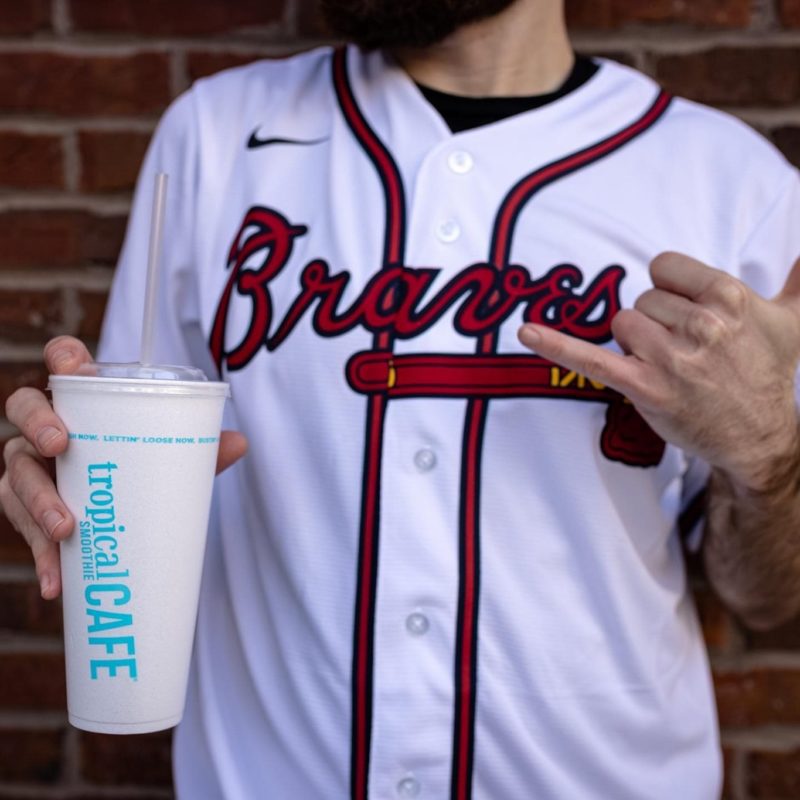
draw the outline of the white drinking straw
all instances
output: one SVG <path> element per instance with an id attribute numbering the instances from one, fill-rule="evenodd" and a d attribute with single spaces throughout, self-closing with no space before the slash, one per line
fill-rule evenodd
<path id="1" fill-rule="evenodd" d="M 140 351 L 140 363 L 144 365 L 152 365 L 153 351 L 154 323 L 157 297 L 158 277 L 160 270 L 160 262 L 166 190 L 168 177 L 166 173 L 159 172 L 155 178 L 146 282 L 142 335 Z"/>

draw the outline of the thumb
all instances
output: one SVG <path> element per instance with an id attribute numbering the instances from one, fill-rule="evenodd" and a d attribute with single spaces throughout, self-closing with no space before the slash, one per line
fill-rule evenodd
<path id="1" fill-rule="evenodd" d="M 778 301 L 794 305 L 800 313 L 800 256 L 795 262 L 788 275 L 783 287 L 775 299 Z"/>
<path id="2" fill-rule="evenodd" d="M 44 361 L 51 374 L 60 374 L 67 375 L 75 373 L 81 364 L 92 361 L 92 357 L 85 345 L 79 340 L 73 337 L 63 335 L 50 340 L 44 347 Z"/>
<path id="3" fill-rule="evenodd" d="M 216 470 L 218 474 L 226 469 L 242 457 L 247 452 L 248 444 L 246 437 L 237 431 L 223 430 L 220 438 Z"/>

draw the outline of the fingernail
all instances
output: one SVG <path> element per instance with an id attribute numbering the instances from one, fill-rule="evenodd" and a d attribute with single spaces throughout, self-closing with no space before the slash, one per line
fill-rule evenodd
<path id="1" fill-rule="evenodd" d="M 537 345 L 541 340 L 540 334 L 536 328 L 527 324 L 522 326 L 519 332 L 519 337 L 527 344 L 533 346 Z"/>
<path id="2" fill-rule="evenodd" d="M 52 443 L 62 435 L 60 430 L 52 426 L 46 426 L 37 433 L 36 438 L 37 443 L 40 448 L 45 448 Z"/>
<path id="3" fill-rule="evenodd" d="M 46 573 L 41 576 L 40 581 L 40 592 L 42 597 L 46 598 L 50 590 L 52 583 L 49 575 Z"/>
<path id="4" fill-rule="evenodd" d="M 51 538 L 54 536 L 56 530 L 64 520 L 64 516 L 59 512 L 55 510 L 48 510 L 43 516 L 43 522 L 48 533 Z"/>

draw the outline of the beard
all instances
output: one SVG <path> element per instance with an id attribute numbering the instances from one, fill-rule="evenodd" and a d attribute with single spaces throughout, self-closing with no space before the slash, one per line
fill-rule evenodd
<path id="1" fill-rule="evenodd" d="M 491 17 L 513 4 L 517 0 L 321 0 L 321 8 L 324 20 L 331 33 L 367 49 L 403 47 L 425 47 L 438 43 L 463 25 Z"/>

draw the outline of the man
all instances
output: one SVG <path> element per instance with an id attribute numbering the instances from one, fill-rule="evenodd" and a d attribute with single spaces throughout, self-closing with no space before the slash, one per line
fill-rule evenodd
<path id="1" fill-rule="evenodd" d="M 176 785 L 185 798 L 615 798 L 713 798 L 720 790 L 719 750 L 707 663 L 686 583 L 679 526 L 704 553 L 710 578 L 724 599 L 746 622 L 762 628 L 791 616 L 798 608 L 798 435 L 793 384 L 800 348 L 800 251 L 798 176 L 769 145 L 724 115 L 667 97 L 650 80 L 616 64 L 574 59 L 558 0 L 326 1 L 333 30 L 366 45 L 253 65 L 197 83 L 164 117 L 143 170 L 105 328 L 102 359 L 135 360 L 153 173 L 164 168 L 171 177 L 158 334 L 162 361 L 200 365 L 232 384 L 229 424 L 249 439 L 249 454 L 218 478 L 187 711 L 176 737 Z M 2 503 L 31 545 L 46 598 L 60 592 L 56 548 L 74 524 L 37 459 L 63 451 L 67 434 L 41 394 L 27 389 L 12 396 L 7 413 L 25 435 L 9 445 Z M 89 355 L 76 340 L 60 338 L 45 350 L 51 370 L 70 373 Z M 242 455 L 243 438 L 230 433 L 222 444 L 222 467 Z M 706 483 L 711 495 L 705 530 L 690 529 Z"/>

